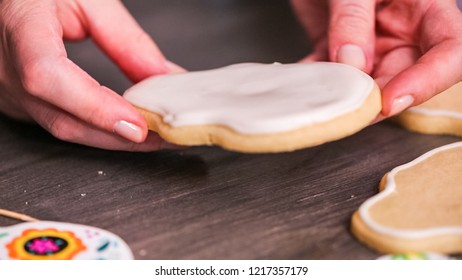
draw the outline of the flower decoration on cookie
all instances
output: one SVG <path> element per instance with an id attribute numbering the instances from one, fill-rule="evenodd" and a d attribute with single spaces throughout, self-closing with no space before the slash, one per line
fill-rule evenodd
<path id="1" fill-rule="evenodd" d="M 81 240 L 75 236 L 72 232 L 66 231 L 59 231 L 52 228 L 44 229 L 45 230 L 29 229 L 24 231 L 21 236 L 14 239 L 6 246 L 10 257 L 14 259 L 31 260 L 45 260 L 49 259 L 60 260 L 66 260 L 73 259 L 74 256 L 80 252 L 86 249 Z"/>

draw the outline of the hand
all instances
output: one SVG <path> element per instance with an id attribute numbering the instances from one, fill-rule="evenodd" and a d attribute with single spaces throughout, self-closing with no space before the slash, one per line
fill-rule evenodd
<path id="1" fill-rule="evenodd" d="M 454 0 L 291 0 L 301 21 L 314 43 L 314 52 L 305 59 L 305 61 L 326 60 L 350 64 L 371 74 L 382 89 L 383 101 L 382 117 L 393 116 L 411 106 L 417 105 L 462 80 L 462 16 Z"/>
<path id="2" fill-rule="evenodd" d="M 0 55 L 0 111 L 13 118 L 25 120 L 34 120 L 56 137 L 63 140 L 106 149 L 143 151 L 159 149 L 169 145 L 156 134 L 148 134 L 147 125 L 138 111 L 124 100 L 120 95 L 101 85 L 71 61 L 67 57 L 62 38 L 69 40 L 78 40 L 90 36 L 103 51 L 135 82 L 152 75 L 181 71 L 179 67 L 166 60 L 154 43 L 130 15 L 119 0 L 6 0 L 0 2 L 0 26 L 2 33 Z"/>

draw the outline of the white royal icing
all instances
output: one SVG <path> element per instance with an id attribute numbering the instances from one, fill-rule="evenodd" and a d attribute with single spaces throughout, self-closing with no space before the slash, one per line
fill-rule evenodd
<path id="1" fill-rule="evenodd" d="M 161 115 L 164 121 L 174 127 L 190 125 L 219 124 L 225 125 L 241 133 L 248 134 L 283 132 L 313 124 L 327 121 L 358 109 L 365 101 L 373 89 L 374 83 L 372 78 L 354 67 L 342 64 L 323 62 L 302 64 L 264 64 L 252 63 L 238 64 L 212 70 L 158 76 L 147 79 L 133 86 L 125 92 L 124 97 L 134 105 Z"/>
<path id="2" fill-rule="evenodd" d="M 462 234 L 462 227 L 455 226 L 439 227 L 415 230 L 394 228 L 385 226 L 378 223 L 373 219 L 369 213 L 369 209 L 382 200 L 396 191 L 396 187 L 395 176 L 400 172 L 412 167 L 441 152 L 452 149 L 462 147 L 462 142 L 457 142 L 437 148 L 426 153 L 414 160 L 408 163 L 395 168 L 386 176 L 386 186 L 384 190 L 364 202 L 359 209 L 359 214 L 364 223 L 365 223 L 376 232 L 387 235 L 402 238 L 423 238 L 448 234 Z"/>
<path id="3" fill-rule="evenodd" d="M 415 113 L 429 116 L 438 117 L 445 117 L 449 118 L 462 119 L 462 113 L 457 105 L 460 100 L 460 94 L 462 90 L 462 83 L 457 83 L 457 84 L 437 95 L 421 105 L 414 107 L 410 108 L 409 111 Z"/>
<path id="4" fill-rule="evenodd" d="M 413 107 L 409 109 L 407 109 L 411 112 L 412 112 L 425 115 L 439 117 L 447 117 L 459 119 L 462 119 L 462 113 L 448 110 L 438 109 L 433 109 L 417 107 Z"/>

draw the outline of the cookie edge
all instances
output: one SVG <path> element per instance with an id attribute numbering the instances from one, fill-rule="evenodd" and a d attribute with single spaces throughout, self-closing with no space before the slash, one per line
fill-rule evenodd
<path id="1" fill-rule="evenodd" d="M 407 129 L 411 131 L 424 134 L 443 135 L 451 135 L 458 136 L 462 137 L 462 120 L 446 116 L 434 116 L 426 115 L 416 112 L 410 111 L 406 111 L 394 117 L 393 116 L 392 120 Z"/>

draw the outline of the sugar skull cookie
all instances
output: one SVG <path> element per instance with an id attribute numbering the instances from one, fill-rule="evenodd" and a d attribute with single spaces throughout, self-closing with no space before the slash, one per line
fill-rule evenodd
<path id="1" fill-rule="evenodd" d="M 397 167 L 384 176 L 380 184 L 380 193 L 364 202 L 354 214 L 352 220 L 352 230 L 358 239 L 378 251 L 392 254 L 411 252 L 431 252 L 447 254 L 462 252 L 462 142 L 458 142 L 435 149 L 404 165 Z"/>
<path id="2" fill-rule="evenodd" d="M 0 259 L 23 260 L 63 260 L 82 259 L 86 260 L 109 259 L 115 260 L 122 259 L 128 260 L 133 259 L 133 255 L 127 244 L 119 237 L 105 230 L 88 226 L 66 223 L 43 221 L 36 222 L 28 222 L 6 227 L 0 227 Z"/>
<path id="3" fill-rule="evenodd" d="M 380 91 L 372 78 L 354 67 L 343 64 L 321 62 L 304 64 L 264 64 L 250 63 L 233 65 L 217 69 L 152 77 L 145 80 L 128 89 L 123 96 L 139 109 L 147 121 L 150 129 L 155 131 L 168 141 L 182 145 L 218 145 L 227 149 L 244 152 L 285 152 L 317 145 L 351 135 L 368 125 L 381 111 L 381 98 Z"/>

